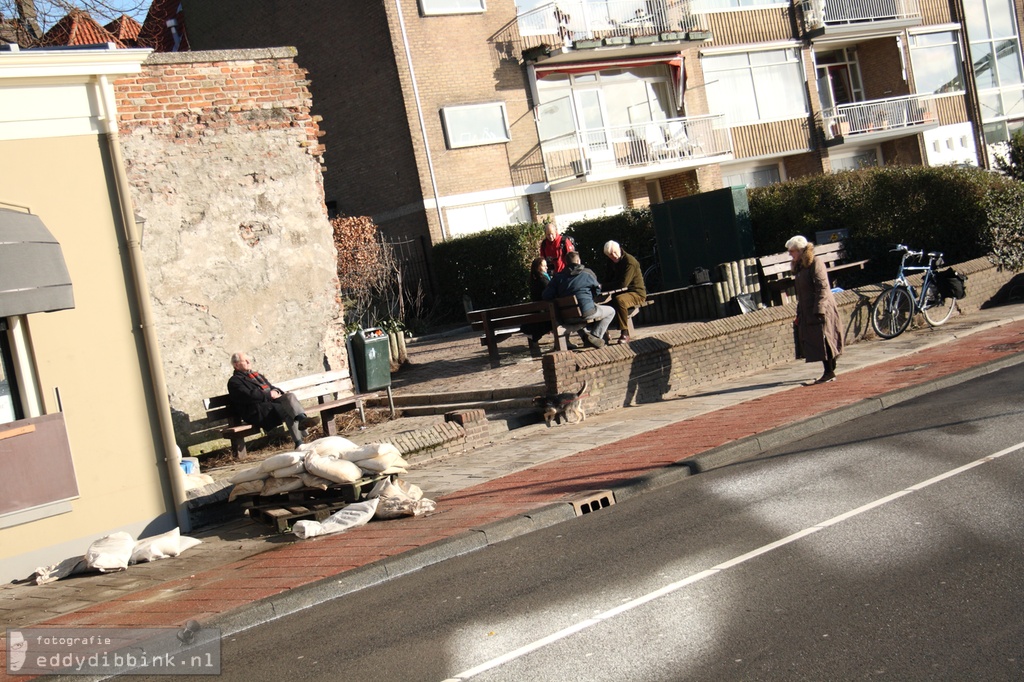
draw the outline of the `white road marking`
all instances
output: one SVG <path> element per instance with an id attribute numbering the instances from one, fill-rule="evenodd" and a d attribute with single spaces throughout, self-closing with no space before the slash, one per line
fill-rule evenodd
<path id="1" fill-rule="evenodd" d="M 853 509 L 746 553 L 631 600 L 595 616 L 582 621 L 448 678 L 442 682 L 462 682 L 488 670 L 498 667 L 630 610 L 745 562 L 900 498 L 1024 448 L 1024 441 L 954 469 Z"/>

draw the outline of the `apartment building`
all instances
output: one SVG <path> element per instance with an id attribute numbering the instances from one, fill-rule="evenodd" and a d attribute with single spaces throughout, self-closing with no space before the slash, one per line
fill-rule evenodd
<path id="1" fill-rule="evenodd" d="M 1005 140 L 1024 116 L 1019 0 L 523 0 L 390 0 L 379 2 L 309 1 L 300 10 L 280 0 L 183 1 L 193 49 L 294 45 L 311 76 L 315 104 L 326 132 L 325 200 L 340 213 L 372 216 L 389 235 L 427 234 L 432 242 L 513 222 L 551 215 L 559 224 L 730 185 L 754 186 L 816 173 L 881 164 L 986 163 L 985 145 Z"/>

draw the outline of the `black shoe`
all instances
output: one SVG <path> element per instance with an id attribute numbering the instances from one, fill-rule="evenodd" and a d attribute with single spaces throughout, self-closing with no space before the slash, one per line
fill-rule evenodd
<path id="1" fill-rule="evenodd" d="M 564 344 L 566 350 L 575 350 L 579 348 L 580 347 L 570 341 L 566 340 Z"/>
<path id="2" fill-rule="evenodd" d="M 832 371 L 827 371 L 818 379 L 813 384 L 820 384 L 832 382 L 836 381 L 836 376 Z"/>
<path id="3" fill-rule="evenodd" d="M 305 430 L 317 424 L 320 420 L 316 417 L 311 417 L 304 414 L 296 417 L 296 421 L 299 425 L 301 429 Z"/>
<path id="4" fill-rule="evenodd" d="M 585 343 L 590 346 L 594 348 L 603 348 L 605 344 L 604 340 L 601 338 L 588 332 L 582 332 Z"/>

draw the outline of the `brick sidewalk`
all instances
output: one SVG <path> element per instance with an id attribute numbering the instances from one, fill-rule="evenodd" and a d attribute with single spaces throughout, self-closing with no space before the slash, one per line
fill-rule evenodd
<path id="1" fill-rule="evenodd" d="M 864 368 L 841 372 L 838 382 L 810 387 L 786 387 L 767 396 L 729 404 L 708 413 L 652 429 L 624 440 L 616 440 L 438 497 L 438 512 L 430 516 L 373 523 L 341 534 L 302 541 L 279 536 L 282 547 L 136 590 L 110 590 L 110 599 L 43 621 L 50 626 L 177 626 L 192 618 L 206 624 L 265 598 L 280 595 L 330 576 L 338 582 L 348 573 L 385 559 L 397 563 L 375 565 L 380 580 L 400 571 L 404 554 L 434 542 L 468 537 L 466 532 L 518 515 L 533 514 L 582 492 L 627 487 L 639 477 L 665 470 L 667 466 L 732 441 L 787 425 L 897 389 L 917 385 L 1019 353 L 1024 347 L 1024 321 L 1016 321 Z M 44 594 L 48 586 L 13 588 Z M 78 579 L 85 586 L 105 577 L 89 576 Z M 674 401 L 666 401 L 661 409 L 674 407 Z"/>

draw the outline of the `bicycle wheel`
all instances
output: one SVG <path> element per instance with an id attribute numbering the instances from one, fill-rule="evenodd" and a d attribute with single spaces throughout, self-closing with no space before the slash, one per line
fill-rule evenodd
<path id="1" fill-rule="evenodd" d="M 929 282 L 927 291 L 925 297 L 925 305 L 922 312 L 927 322 L 933 327 L 941 325 L 947 321 L 951 315 L 956 303 L 956 298 L 950 297 L 944 299 L 934 282 Z"/>
<path id="2" fill-rule="evenodd" d="M 914 311 L 914 303 L 912 297 L 905 287 L 899 286 L 884 292 L 877 297 L 871 306 L 871 319 L 872 327 L 877 335 L 884 339 L 891 339 L 901 334 L 909 327 Z"/>
<path id="3" fill-rule="evenodd" d="M 649 266 L 642 274 L 644 281 L 645 287 L 648 292 L 656 292 L 661 291 L 661 272 L 659 263 Z"/>

